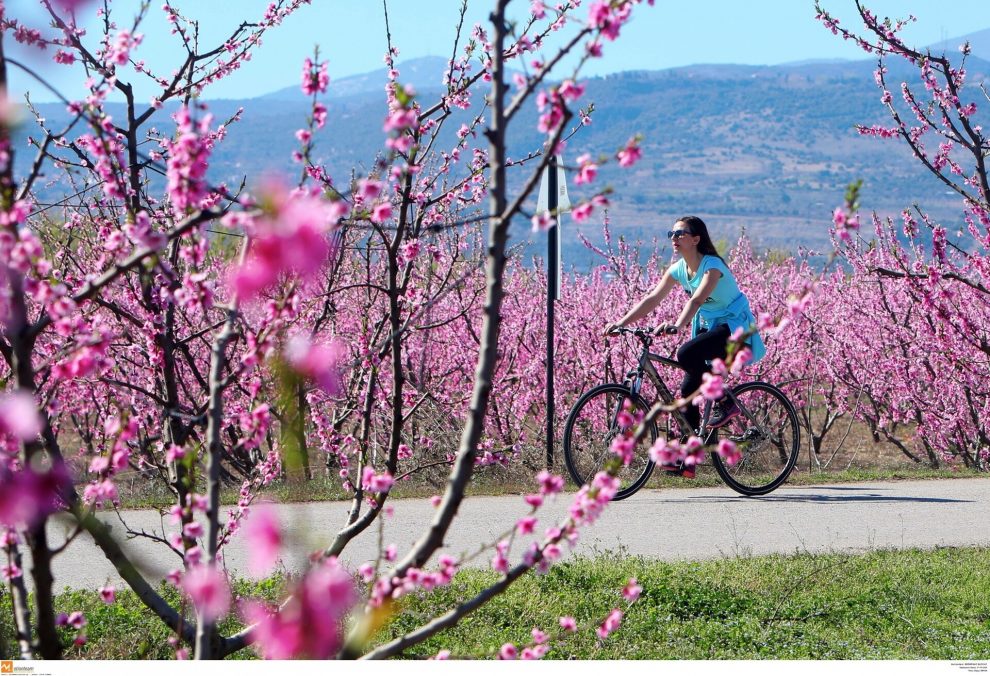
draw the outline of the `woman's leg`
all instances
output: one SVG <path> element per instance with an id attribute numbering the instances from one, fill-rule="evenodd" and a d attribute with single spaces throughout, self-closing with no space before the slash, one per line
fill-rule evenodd
<path id="1" fill-rule="evenodd" d="M 678 361 L 686 371 L 681 387 L 681 397 L 691 393 L 699 388 L 703 380 L 702 375 L 710 370 L 706 362 L 718 358 L 726 358 L 726 347 L 730 334 L 728 326 L 724 324 L 720 324 L 709 331 L 701 332 L 694 338 L 686 342 L 678 349 L 677 356 Z M 689 404 L 685 410 L 685 417 L 693 429 L 697 429 L 700 423 L 700 412 L 698 407 Z"/>

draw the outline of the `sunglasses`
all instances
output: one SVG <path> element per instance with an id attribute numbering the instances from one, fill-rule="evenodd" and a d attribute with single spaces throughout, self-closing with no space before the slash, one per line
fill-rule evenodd
<path id="1" fill-rule="evenodd" d="M 667 235 L 669 239 L 673 240 L 678 239 L 683 236 L 689 236 L 693 234 L 688 230 L 683 229 L 679 229 L 675 230 L 668 231 Z"/>

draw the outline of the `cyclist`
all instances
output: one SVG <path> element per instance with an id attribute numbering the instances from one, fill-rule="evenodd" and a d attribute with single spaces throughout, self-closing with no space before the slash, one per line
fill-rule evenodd
<path id="1" fill-rule="evenodd" d="M 756 324 L 748 299 L 739 289 L 732 273 L 715 248 L 704 222 L 694 215 L 678 219 L 667 234 L 675 254 L 680 254 L 680 259 L 668 268 L 655 288 L 635 305 L 620 320 L 607 325 L 605 335 L 647 316 L 667 297 L 677 283 L 690 295 L 675 323 L 662 323 L 656 332 L 682 333 L 690 322 L 692 337 L 677 350 L 677 359 L 686 372 L 681 385 L 681 396 L 686 396 L 700 387 L 711 360 L 726 357 L 727 343 L 732 332 L 739 328 L 747 331 Z M 731 399 L 714 403 L 708 426 L 714 428 L 721 427 L 740 411 Z M 748 339 L 753 363 L 765 355 L 765 347 L 757 332 Z M 700 426 L 700 410 L 690 403 L 683 412 L 693 430 Z M 661 466 L 664 471 L 681 473 L 688 478 L 694 477 L 693 467 Z"/>

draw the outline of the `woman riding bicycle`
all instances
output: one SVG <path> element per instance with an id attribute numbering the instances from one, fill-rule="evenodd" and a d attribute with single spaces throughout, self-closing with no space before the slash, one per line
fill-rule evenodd
<path id="1" fill-rule="evenodd" d="M 727 356 L 727 343 L 732 333 L 738 329 L 747 331 L 757 325 L 748 300 L 738 287 L 735 278 L 715 248 L 704 222 L 696 216 L 687 216 L 677 220 L 668 235 L 674 252 L 680 254 L 680 259 L 667 269 L 657 286 L 620 319 L 606 327 L 605 335 L 647 316 L 666 298 L 678 282 L 690 296 L 674 324 L 662 323 L 656 332 L 681 333 L 691 323 L 691 338 L 677 350 L 677 360 L 686 372 L 680 388 L 682 397 L 693 393 L 700 387 L 711 360 Z M 708 424 L 709 429 L 721 427 L 739 412 L 731 399 L 728 403 L 716 402 Z M 752 355 L 751 364 L 765 355 L 765 345 L 757 332 L 747 340 Z M 690 403 L 685 409 L 685 417 L 694 430 L 700 425 L 700 410 Z M 693 469 L 683 468 L 684 476 L 693 475 Z M 668 471 L 681 471 L 680 467 L 661 467 Z"/>

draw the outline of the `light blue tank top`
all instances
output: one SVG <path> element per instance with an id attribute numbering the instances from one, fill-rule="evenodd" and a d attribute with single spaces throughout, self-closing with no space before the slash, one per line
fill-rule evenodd
<path id="1" fill-rule="evenodd" d="M 712 328 L 719 324 L 726 324 L 731 332 L 739 328 L 747 331 L 756 327 L 756 321 L 747 298 L 739 289 L 733 274 L 721 259 L 712 255 L 704 255 L 694 276 L 689 278 L 684 259 L 680 259 L 669 268 L 670 275 L 692 296 L 701 283 L 705 273 L 709 270 L 718 270 L 722 273 L 715 288 L 692 320 L 692 338 L 697 336 L 701 328 Z M 766 348 L 758 332 L 747 341 L 753 354 L 753 363 L 765 355 Z"/>

